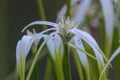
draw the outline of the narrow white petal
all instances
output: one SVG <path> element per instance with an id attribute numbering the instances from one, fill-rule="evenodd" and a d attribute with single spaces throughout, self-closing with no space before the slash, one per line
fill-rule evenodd
<path id="1" fill-rule="evenodd" d="M 27 35 L 23 36 L 21 40 L 19 41 L 18 41 L 16 49 L 16 55 L 17 65 L 19 63 L 20 59 L 20 57 L 26 58 L 27 55 L 30 49 L 31 48 L 28 48 L 29 43 L 31 38 L 30 36 L 25 36 Z"/>
<path id="2" fill-rule="evenodd" d="M 89 44 L 89 45 L 93 50 L 95 54 L 98 64 L 99 70 L 100 73 L 102 69 L 103 69 L 104 65 L 103 55 L 102 57 L 103 54 L 101 50 L 96 42 L 92 36 L 86 32 L 83 31 L 75 28 L 70 31 L 77 36 L 78 36 L 82 39 L 88 44 Z"/>
<path id="3" fill-rule="evenodd" d="M 81 4 L 80 4 L 75 16 L 75 17 L 72 18 L 72 22 L 73 21 L 76 23 L 82 23 L 84 19 L 86 16 L 87 11 L 91 3 L 91 0 L 83 0 Z"/>
<path id="4" fill-rule="evenodd" d="M 66 13 L 66 9 L 67 11 L 66 6 L 65 4 L 58 13 L 57 18 L 56 22 L 57 20 L 57 22 L 61 20 L 61 18 L 64 18 Z M 78 1 L 82 1 L 80 0 L 71 0 L 71 7 L 77 3 Z M 73 11 L 73 13 L 74 13 L 74 12 Z"/>
<path id="5" fill-rule="evenodd" d="M 20 50 L 22 55 L 26 57 L 27 56 L 30 49 L 31 48 L 28 48 L 29 43 L 32 37 L 30 36 L 25 36 L 27 35 L 23 36 L 22 40 L 21 41 L 21 50 Z"/>
<path id="6" fill-rule="evenodd" d="M 39 40 L 48 36 L 48 35 L 43 34 L 45 33 L 52 30 L 56 30 L 56 28 L 51 28 L 46 30 L 45 30 L 36 34 L 32 37 L 28 46 L 28 49 L 30 49 L 34 41 L 35 42 L 37 40 L 41 41 Z"/>
<path id="7" fill-rule="evenodd" d="M 69 46 L 73 48 L 77 49 L 85 54 L 95 60 L 97 59 L 92 55 L 86 51 L 82 50 L 82 49 L 77 47 L 71 43 L 69 43 Z"/>
<path id="8" fill-rule="evenodd" d="M 63 55 L 63 44 L 61 39 L 59 35 L 57 34 L 53 34 L 55 33 L 51 34 L 49 40 L 47 42 L 47 46 L 51 56 L 52 56 L 53 60 L 54 59 L 56 54 L 58 53 L 62 53 L 60 54 Z"/>
<path id="9" fill-rule="evenodd" d="M 93 37 L 88 33 L 79 29 L 75 28 L 74 27 L 71 31 L 73 32 L 71 33 L 75 33 L 74 34 L 79 36 L 86 41 L 90 43 L 88 44 L 91 44 L 98 48 L 99 47 L 97 43 Z"/>
<path id="10" fill-rule="evenodd" d="M 21 50 L 20 52 L 21 46 L 21 40 L 19 40 L 16 47 L 16 62 L 17 66 L 18 66 L 20 59 L 20 54 Z"/>
<path id="11" fill-rule="evenodd" d="M 35 21 L 31 23 L 26 26 L 25 27 L 22 31 L 23 32 L 29 27 L 35 25 L 47 25 L 57 28 L 59 27 L 58 24 L 52 22 L 44 21 Z"/>
<path id="12" fill-rule="evenodd" d="M 17 66 L 16 65 L 17 69 L 18 72 L 20 77 L 24 77 L 25 75 L 25 61 L 26 63 L 25 59 L 26 61 L 26 56 L 27 56 L 30 49 L 30 47 L 28 50 L 29 41 L 30 43 L 31 36 L 24 35 L 20 41 L 18 41 L 16 49 L 16 62 L 17 60 L 16 64 Z"/>
<path id="13" fill-rule="evenodd" d="M 74 39 L 74 44 L 75 42 L 76 47 L 83 49 L 81 50 L 85 50 L 85 49 L 82 43 L 81 39 L 76 36 L 72 39 Z M 83 61 L 82 64 L 84 67 L 84 62 L 88 64 L 88 60 L 86 54 L 83 54 L 85 53 L 78 51 L 80 50 L 77 50 L 80 60 Z"/>
<path id="14" fill-rule="evenodd" d="M 88 59 L 85 53 L 81 52 L 82 51 L 77 50 L 78 55 L 82 64 L 84 69 L 85 69 L 85 73 L 87 76 L 86 75 L 87 79 L 90 78 L 90 74 L 89 76 L 90 73 L 89 68 L 89 64 Z M 76 46 L 77 47 L 83 50 L 85 50 L 85 49 L 80 38 L 77 36 L 76 36 L 72 39 L 74 39 L 74 42 Z"/>
<path id="15" fill-rule="evenodd" d="M 57 16 L 57 20 L 55 21 L 59 22 L 61 19 L 62 18 L 65 16 L 66 10 L 66 5 L 64 5 L 59 12 Z"/>
<path id="16" fill-rule="evenodd" d="M 111 40 L 109 42 L 110 46 L 111 46 L 113 34 L 114 24 L 115 15 L 114 12 L 114 7 L 112 2 L 114 1 L 111 0 L 100 0 L 102 6 L 102 10 L 104 15 L 105 27 L 105 29 L 106 37 L 110 39 L 107 40 Z"/>

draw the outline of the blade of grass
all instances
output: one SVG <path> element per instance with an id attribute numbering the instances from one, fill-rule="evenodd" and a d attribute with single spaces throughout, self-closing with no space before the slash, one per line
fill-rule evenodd
<path id="1" fill-rule="evenodd" d="M 105 72 L 105 71 L 108 67 L 112 60 L 113 61 L 114 60 L 116 56 L 120 53 L 120 47 L 118 47 L 118 48 L 113 54 L 110 58 L 109 60 L 102 71 L 100 75 L 99 80 L 101 80 L 101 78 Z"/>
<path id="2" fill-rule="evenodd" d="M 39 58 L 39 56 L 41 52 L 41 51 L 43 48 L 47 40 L 45 40 L 41 45 L 38 50 L 36 54 L 35 55 L 34 59 L 31 66 L 27 76 L 26 79 L 26 80 L 30 80 L 32 73 L 34 69 Z"/>

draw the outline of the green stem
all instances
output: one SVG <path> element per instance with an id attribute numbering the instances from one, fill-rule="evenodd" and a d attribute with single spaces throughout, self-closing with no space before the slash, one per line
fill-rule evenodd
<path id="1" fill-rule="evenodd" d="M 71 0 L 66 0 L 67 11 L 66 12 L 66 17 L 70 17 L 70 13 L 71 5 L 70 7 L 71 3 Z"/>
<path id="2" fill-rule="evenodd" d="M 118 32 L 119 36 L 119 45 L 120 43 L 120 19 L 118 22 L 118 28 L 119 34 Z"/>
<path id="3" fill-rule="evenodd" d="M 34 69 L 34 80 L 39 80 L 38 75 L 38 69 L 37 64 Z"/>
<path id="4" fill-rule="evenodd" d="M 71 80 L 71 72 L 70 68 L 71 70 L 70 65 L 70 59 L 68 49 L 68 44 L 66 42 L 64 45 L 64 51 L 65 51 L 63 59 L 63 66 L 65 78 L 65 80 Z"/>
<path id="5" fill-rule="evenodd" d="M 38 70 L 37 65 L 36 63 L 34 70 L 33 74 L 34 72 L 34 80 L 38 80 Z M 32 47 L 32 52 L 33 58 L 35 56 L 37 48 L 35 44 L 33 44 Z"/>
<path id="6" fill-rule="evenodd" d="M 20 80 L 25 80 L 25 59 L 21 58 L 20 65 Z"/>
<path id="7" fill-rule="evenodd" d="M 41 52 L 41 51 L 43 48 L 47 40 L 45 40 L 41 45 L 40 47 L 35 55 L 34 59 L 31 66 L 27 76 L 26 79 L 26 80 L 30 80 L 32 73 L 38 60 L 40 56 L 39 56 Z"/>
<path id="8" fill-rule="evenodd" d="M 79 58 L 74 49 L 72 50 L 73 52 L 73 54 L 72 54 L 75 61 L 76 67 L 77 67 L 80 80 L 84 80 L 83 69 L 82 71 L 82 66 L 80 62 Z"/>
<path id="9" fill-rule="evenodd" d="M 40 20 L 46 20 L 45 14 L 43 6 L 42 0 L 37 0 L 38 9 L 40 18 Z M 43 30 L 46 29 L 46 26 L 43 26 Z"/>
<path id="10" fill-rule="evenodd" d="M 51 63 L 49 58 L 48 58 L 46 67 L 45 76 L 45 80 L 50 80 L 51 70 L 52 66 L 51 68 Z"/>
<path id="11" fill-rule="evenodd" d="M 45 16 L 44 10 L 42 2 L 42 0 L 37 0 L 38 7 L 40 18 L 41 16 L 41 20 L 45 20 L 46 19 Z"/>
<path id="12" fill-rule="evenodd" d="M 106 57 L 109 58 L 111 53 L 111 47 L 112 43 L 110 43 L 110 38 L 107 34 L 105 40 L 105 49 Z"/>

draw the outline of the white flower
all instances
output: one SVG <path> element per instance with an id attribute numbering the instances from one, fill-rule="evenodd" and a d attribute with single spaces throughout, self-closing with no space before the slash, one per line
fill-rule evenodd
<path id="1" fill-rule="evenodd" d="M 17 65 L 17 70 L 20 76 L 20 78 L 24 79 L 25 77 L 24 78 L 25 72 L 25 66 L 26 56 L 27 56 L 30 49 L 31 48 L 28 48 L 29 43 L 31 38 L 31 36 L 24 35 L 21 40 L 18 41 L 16 49 L 16 62 L 17 60 L 16 65 L 17 63 L 16 67 Z"/>
<path id="2" fill-rule="evenodd" d="M 68 17 L 68 19 L 64 21 L 63 19 L 62 21 L 58 23 L 60 24 L 44 21 L 36 21 L 31 23 L 24 28 L 24 30 L 29 27 L 33 25 L 46 25 L 53 26 L 53 28 L 50 27 L 50 28 L 39 33 L 38 33 L 34 36 L 33 36 L 29 45 L 29 49 L 31 45 L 36 39 L 44 37 L 46 41 L 45 43 L 46 43 L 51 56 L 52 56 L 53 60 L 54 59 L 58 52 L 59 52 L 62 56 L 64 52 L 63 45 L 65 43 L 70 44 L 72 44 L 68 46 L 73 47 L 76 49 L 76 50 L 79 56 L 80 60 L 82 63 L 83 67 L 89 66 L 88 58 L 87 58 L 86 54 L 88 54 L 88 55 L 96 60 L 97 60 L 98 67 L 99 71 L 100 74 L 102 70 L 103 69 L 105 64 L 104 59 L 107 60 L 107 59 L 102 51 L 99 47 L 97 43 L 93 37 L 88 33 L 79 29 L 77 29 L 77 25 L 74 24 L 74 22 L 71 22 Z M 82 45 L 82 40 L 86 42 L 93 50 L 95 55 L 95 58 L 91 55 L 86 52 L 83 43 Z M 89 71 L 89 67 L 87 67 L 86 69 L 86 73 L 87 75 Z M 48 34 L 44 34 L 47 32 L 51 31 L 52 31 L 52 32 Z M 70 42 L 73 41 L 74 43 Z M 78 41 L 79 40 L 81 41 Z"/>

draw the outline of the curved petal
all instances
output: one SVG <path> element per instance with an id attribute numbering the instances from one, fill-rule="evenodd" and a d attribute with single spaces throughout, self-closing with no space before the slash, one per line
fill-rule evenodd
<path id="1" fill-rule="evenodd" d="M 36 34 L 32 37 L 28 46 L 28 49 L 31 48 L 31 47 L 34 41 L 35 42 L 37 40 L 41 40 L 39 39 L 44 38 L 48 36 L 43 33 L 45 33 L 52 30 L 56 30 L 56 28 L 51 28 L 49 29 L 48 29 Z"/>
<path id="2" fill-rule="evenodd" d="M 25 27 L 22 31 L 23 32 L 29 27 L 35 25 L 47 25 L 52 26 L 56 28 L 60 27 L 58 25 L 58 24 L 52 22 L 44 21 L 35 21 L 31 23 L 26 26 Z"/>
<path id="3" fill-rule="evenodd" d="M 49 40 L 47 42 L 47 47 L 49 51 L 51 56 L 52 56 L 53 59 L 55 59 L 55 55 L 59 53 L 60 53 L 61 57 L 63 54 L 63 50 L 64 50 L 62 41 L 59 35 L 55 33 L 56 34 L 52 33 L 54 34 L 51 34 Z"/>
<path id="4" fill-rule="evenodd" d="M 20 60 L 20 51 L 21 45 L 21 41 L 22 40 L 18 41 L 16 49 L 16 59 L 17 67 Z"/>
<path id="5" fill-rule="evenodd" d="M 82 64 L 85 71 L 85 72 L 87 79 L 88 80 L 90 79 L 90 75 L 89 64 L 88 59 L 85 53 L 84 53 L 79 50 L 77 50 L 78 55 Z M 85 49 L 80 38 L 77 36 L 76 35 L 73 39 L 76 46 L 77 47 L 83 50 L 85 50 Z"/>
<path id="6" fill-rule="evenodd" d="M 24 78 L 25 74 L 25 64 L 26 56 L 27 56 L 30 49 L 31 48 L 28 48 L 29 43 L 31 38 L 31 36 L 29 36 L 25 35 L 25 37 L 24 35 L 20 41 L 18 41 L 16 49 L 16 59 L 17 63 L 16 61 L 17 69 L 17 70 L 19 74 L 20 78 L 24 79 L 25 77 Z"/>
<path id="7" fill-rule="evenodd" d="M 95 54 L 98 65 L 99 73 L 101 73 L 102 69 L 103 69 L 105 64 L 103 58 L 102 54 L 103 56 L 103 54 L 101 50 L 96 42 L 92 36 L 86 32 L 83 31 L 75 28 L 70 31 L 77 36 L 78 36 L 82 39 L 88 44 L 89 44 L 89 45 L 93 50 Z M 102 80 L 106 79 L 105 78 L 105 74 L 103 78 L 105 79 Z"/>

